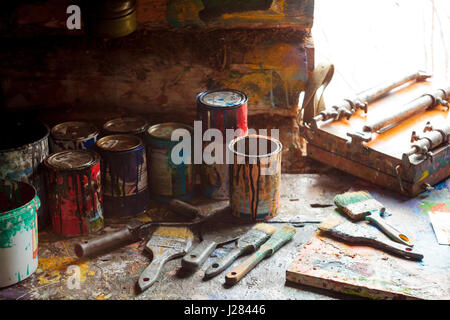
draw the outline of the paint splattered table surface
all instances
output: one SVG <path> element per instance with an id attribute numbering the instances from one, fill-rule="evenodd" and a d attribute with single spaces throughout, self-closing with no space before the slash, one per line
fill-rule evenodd
<path id="1" fill-rule="evenodd" d="M 325 299 L 354 298 L 355 296 L 307 286 L 286 281 L 286 270 L 295 259 L 301 249 L 316 232 L 317 222 L 322 221 L 334 207 L 327 207 L 335 195 L 351 188 L 355 183 L 355 178 L 333 170 L 325 175 L 310 174 L 302 175 L 287 174 L 282 176 L 282 189 L 281 210 L 279 216 L 275 218 L 279 221 L 307 222 L 297 228 L 297 232 L 293 240 L 283 247 L 272 257 L 263 261 L 236 285 L 232 287 L 225 287 L 224 276 L 230 269 L 208 281 L 203 281 L 203 274 L 215 256 L 220 256 L 232 249 L 233 243 L 217 249 L 199 270 L 191 273 L 181 269 L 180 259 L 172 260 L 164 266 L 159 278 L 150 289 L 141 294 L 137 294 L 136 283 L 140 274 L 151 261 L 151 257 L 143 251 L 145 242 L 136 243 L 90 259 L 77 259 L 74 250 L 74 245 L 81 240 L 94 238 L 95 235 L 79 238 L 62 238 L 47 230 L 41 231 L 39 235 L 39 263 L 37 271 L 32 276 L 18 284 L 0 290 L 0 299 L 95 299 L 99 300 L 114 299 L 143 299 L 243 299 L 247 300 L 262 299 L 286 300 L 309 299 Z M 146 214 L 137 218 L 141 221 L 179 219 L 163 206 L 155 204 Z M 106 226 L 100 234 L 115 231 L 123 227 L 123 223 L 114 222 Z M 244 259 L 240 258 L 231 268 Z M 199 241 L 197 233 L 195 243 Z M 435 235 L 427 234 L 427 238 Z"/>

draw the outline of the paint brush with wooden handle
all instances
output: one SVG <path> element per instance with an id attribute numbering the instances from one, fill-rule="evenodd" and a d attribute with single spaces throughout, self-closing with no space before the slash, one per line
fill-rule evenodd
<path id="1" fill-rule="evenodd" d="M 173 227 L 159 227 L 153 234 L 147 243 L 145 249 L 148 252 L 152 254 L 152 260 L 148 267 L 142 272 L 138 281 L 138 285 L 141 292 L 149 288 L 157 279 L 165 263 L 170 260 L 185 255 L 190 248 L 191 248 L 194 237 L 193 233 L 189 228 Z"/>
<path id="2" fill-rule="evenodd" d="M 334 198 L 334 202 L 339 209 L 340 209 L 355 221 L 363 220 L 363 219 L 378 227 L 383 232 L 393 240 L 399 243 L 412 247 L 414 245 L 410 242 L 410 238 L 387 223 L 381 216 L 385 211 L 385 206 L 376 200 L 366 191 L 360 191 L 356 192 L 348 192 L 338 195 Z"/>
<path id="3" fill-rule="evenodd" d="M 343 217 L 338 211 L 335 211 L 327 217 L 318 227 L 321 232 L 325 233 L 347 242 L 358 245 L 365 245 L 380 249 L 387 252 L 393 253 L 412 260 L 423 260 L 423 255 L 417 252 L 412 248 L 393 241 L 369 226 L 362 224 L 354 223 Z"/>
<path id="4" fill-rule="evenodd" d="M 256 251 L 263 243 L 267 241 L 270 237 L 276 230 L 276 228 L 270 225 L 262 223 L 259 223 L 238 239 L 236 247 L 232 249 L 229 253 L 218 259 L 211 264 L 205 272 L 204 278 L 208 279 L 213 277 L 220 273 L 233 263 L 237 258 L 247 253 Z"/>
<path id="5" fill-rule="evenodd" d="M 234 285 L 261 261 L 265 258 L 272 256 L 277 250 L 292 239 L 296 232 L 296 228 L 290 225 L 285 225 L 271 236 L 268 241 L 263 244 L 259 249 L 242 263 L 235 268 L 225 276 L 226 284 L 230 285 Z"/>

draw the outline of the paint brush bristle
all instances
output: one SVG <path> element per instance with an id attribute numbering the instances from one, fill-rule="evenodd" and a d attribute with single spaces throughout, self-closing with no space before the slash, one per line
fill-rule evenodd
<path id="1" fill-rule="evenodd" d="M 276 232 L 277 229 L 273 226 L 268 224 L 263 223 L 259 223 L 254 226 L 253 229 L 259 230 L 271 235 Z"/>
<path id="2" fill-rule="evenodd" d="M 364 218 L 368 213 L 375 212 L 379 212 L 384 210 L 384 206 L 379 202 L 372 197 L 369 192 L 365 191 L 358 191 L 356 192 L 348 192 L 335 196 L 334 201 L 335 205 L 353 219 L 360 220 Z"/>
<path id="3" fill-rule="evenodd" d="M 164 236 L 168 237 L 183 238 L 192 240 L 194 239 L 194 235 L 190 229 L 186 227 L 158 227 L 158 228 L 154 233 L 154 235 Z"/>

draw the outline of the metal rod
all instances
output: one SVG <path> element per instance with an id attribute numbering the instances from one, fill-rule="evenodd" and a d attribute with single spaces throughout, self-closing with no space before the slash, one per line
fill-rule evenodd
<path id="1" fill-rule="evenodd" d="M 366 132 L 375 132 L 381 129 L 393 124 L 397 124 L 404 120 L 409 118 L 412 116 L 438 104 L 439 101 L 443 102 L 450 93 L 450 87 L 444 89 L 439 89 L 433 94 L 425 94 L 418 98 L 408 103 L 402 107 L 396 112 L 371 123 L 366 124 L 362 129 Z"/>

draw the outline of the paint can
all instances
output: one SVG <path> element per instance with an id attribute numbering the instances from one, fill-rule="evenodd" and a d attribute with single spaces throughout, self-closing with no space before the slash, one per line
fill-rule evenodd
<path id="1" fill-rule="evenodd" d="M 50 144 L 50 149 L 52 153 L 64 150 L 88 150 L 93 148 L 98 138 L 99 130 L 93 125 L 87 122 L 75 121 L 61 123 L 55 126 L 51 129 Z"/>
<path id="2" fill-rule="evenodd" d="M 19 282 L 27 278 L 35 272 L 38 264 L 38 229 L 37 212 L 40 206 L 40 201 L 35 188 L 29 184 L 22 182 L 0 179 L 0 287 L 5 287 Z"/>
<path id="3" fill-rule="evenodd" d="M 184 124 L 171 122 L 154 125 L 147 130 L 147 152 L 149 175 L 150 190 L 152 197 L 159 201 L 168 202 L 172 199 L 186 200 L 192 197 L 194 193 L 195 177 L 194 167 L 191 156 L 192 144 L 193 128 Z M 181 158 L 173 159 L 172 152 L 179 141 L 171 141 L 172 132 L 178 129 L 182 129 L 189 138 L 188 147 L 175 154 Z M 189 163 L 184 163 L 183 156 L 185 159 L 189 158 Z M 183 152 L 189 152 L 184 155 Z"/>
<path id="4" fill-rule="evenodd" d="M 38 221 L 39 229 L 45 228 L 49 223 L 49 218 L 46 200 L 47 198 L 43 165 L 42 163 L 49 153 L 49 147 L 48 143 L 49 129 L 46 125 L 33 119 L 13 118 L 8 118 L 0 126 L 0 135 L 7 139 L 0 139 L 0 178 L 17 181 L 22 181 L 32 185 L 36 190 L 41 202 L 38 212 Z"/>
<path id="5" fill-rule="evenodd" d="M 144 118 L 140 117 L 132 116 L 134 117 L 122 117 L 116 118 L 106 122 L 103 126 L 104 135 L 123 134 L 129 134 L 138 135 L 145 143 L 145 138 L 148 127 L 148 123 Z"/>
<path id="6" fill-rule="evenodd" d="M 233 138 L 247 135 L 248 129 L 247 123 L 248 111 L 248 98 L 246 94 L 237 90 L 227 89 L 217 89 L 203 92 L 197 95 L 196 101 L 197 103 L 197 117 L 202 123 L 202 137 L 208 129 L 217 129 L 222 133 L 223 139 L 223 152 L 224 158 L 222 163 L 207 164 L 203 163 L 200 168 L 200 173 L 203 193 L 207 196 L 214 199 L 228 199 L 230 196 L 229 165 L 226 163 L 227 143 Z M 227 138 L 227 129 L 234 129 L 234 136 Z M 208 143 L 203 143 L 204 149 Z"/>
<path id="7" fill-rule="evenodd" d="M 50 154 L 44 161 L 46 169 L 46 178 L 48 194 L 48 205 L 53 228 L 53 231 L 59 234 L 69 236 L 75 236 L 95 233 L 103 228 L 103 218 L 101 184 L 100 159 L 98 154 L 92 151 L 86 150 L 65 150 Z"/>
<path id="8" fill-rule="evenodd" d="M 135 216 L 147 210 L 149 205 L 149 195 L 147 170 L 146 151 L 142 141 L 139 137 L 132 135 L 110 135 L 99 139 L 96 143 L 96 151 L 101 155 L 101 170 L 103 194 L 103 206 L 105 218 L 117 218 Z"/>
<path id="9" fill-rule="evenodd" d="M 245 137 L 239 137 L 230 142 L 228 146 L 229 150 L 233 153 L 234 157 L 231 167 L 231 197 L 230 202 L 232 210 L 232 215 L 246 220 L 255 221 L 261 221 L 270 219 L 274 217 L 278 214 L 280 199 L 281 167 L 281 157 L 282 145 L 280 141 L 274 138 L 260 135 L 250 135 Z"/>

